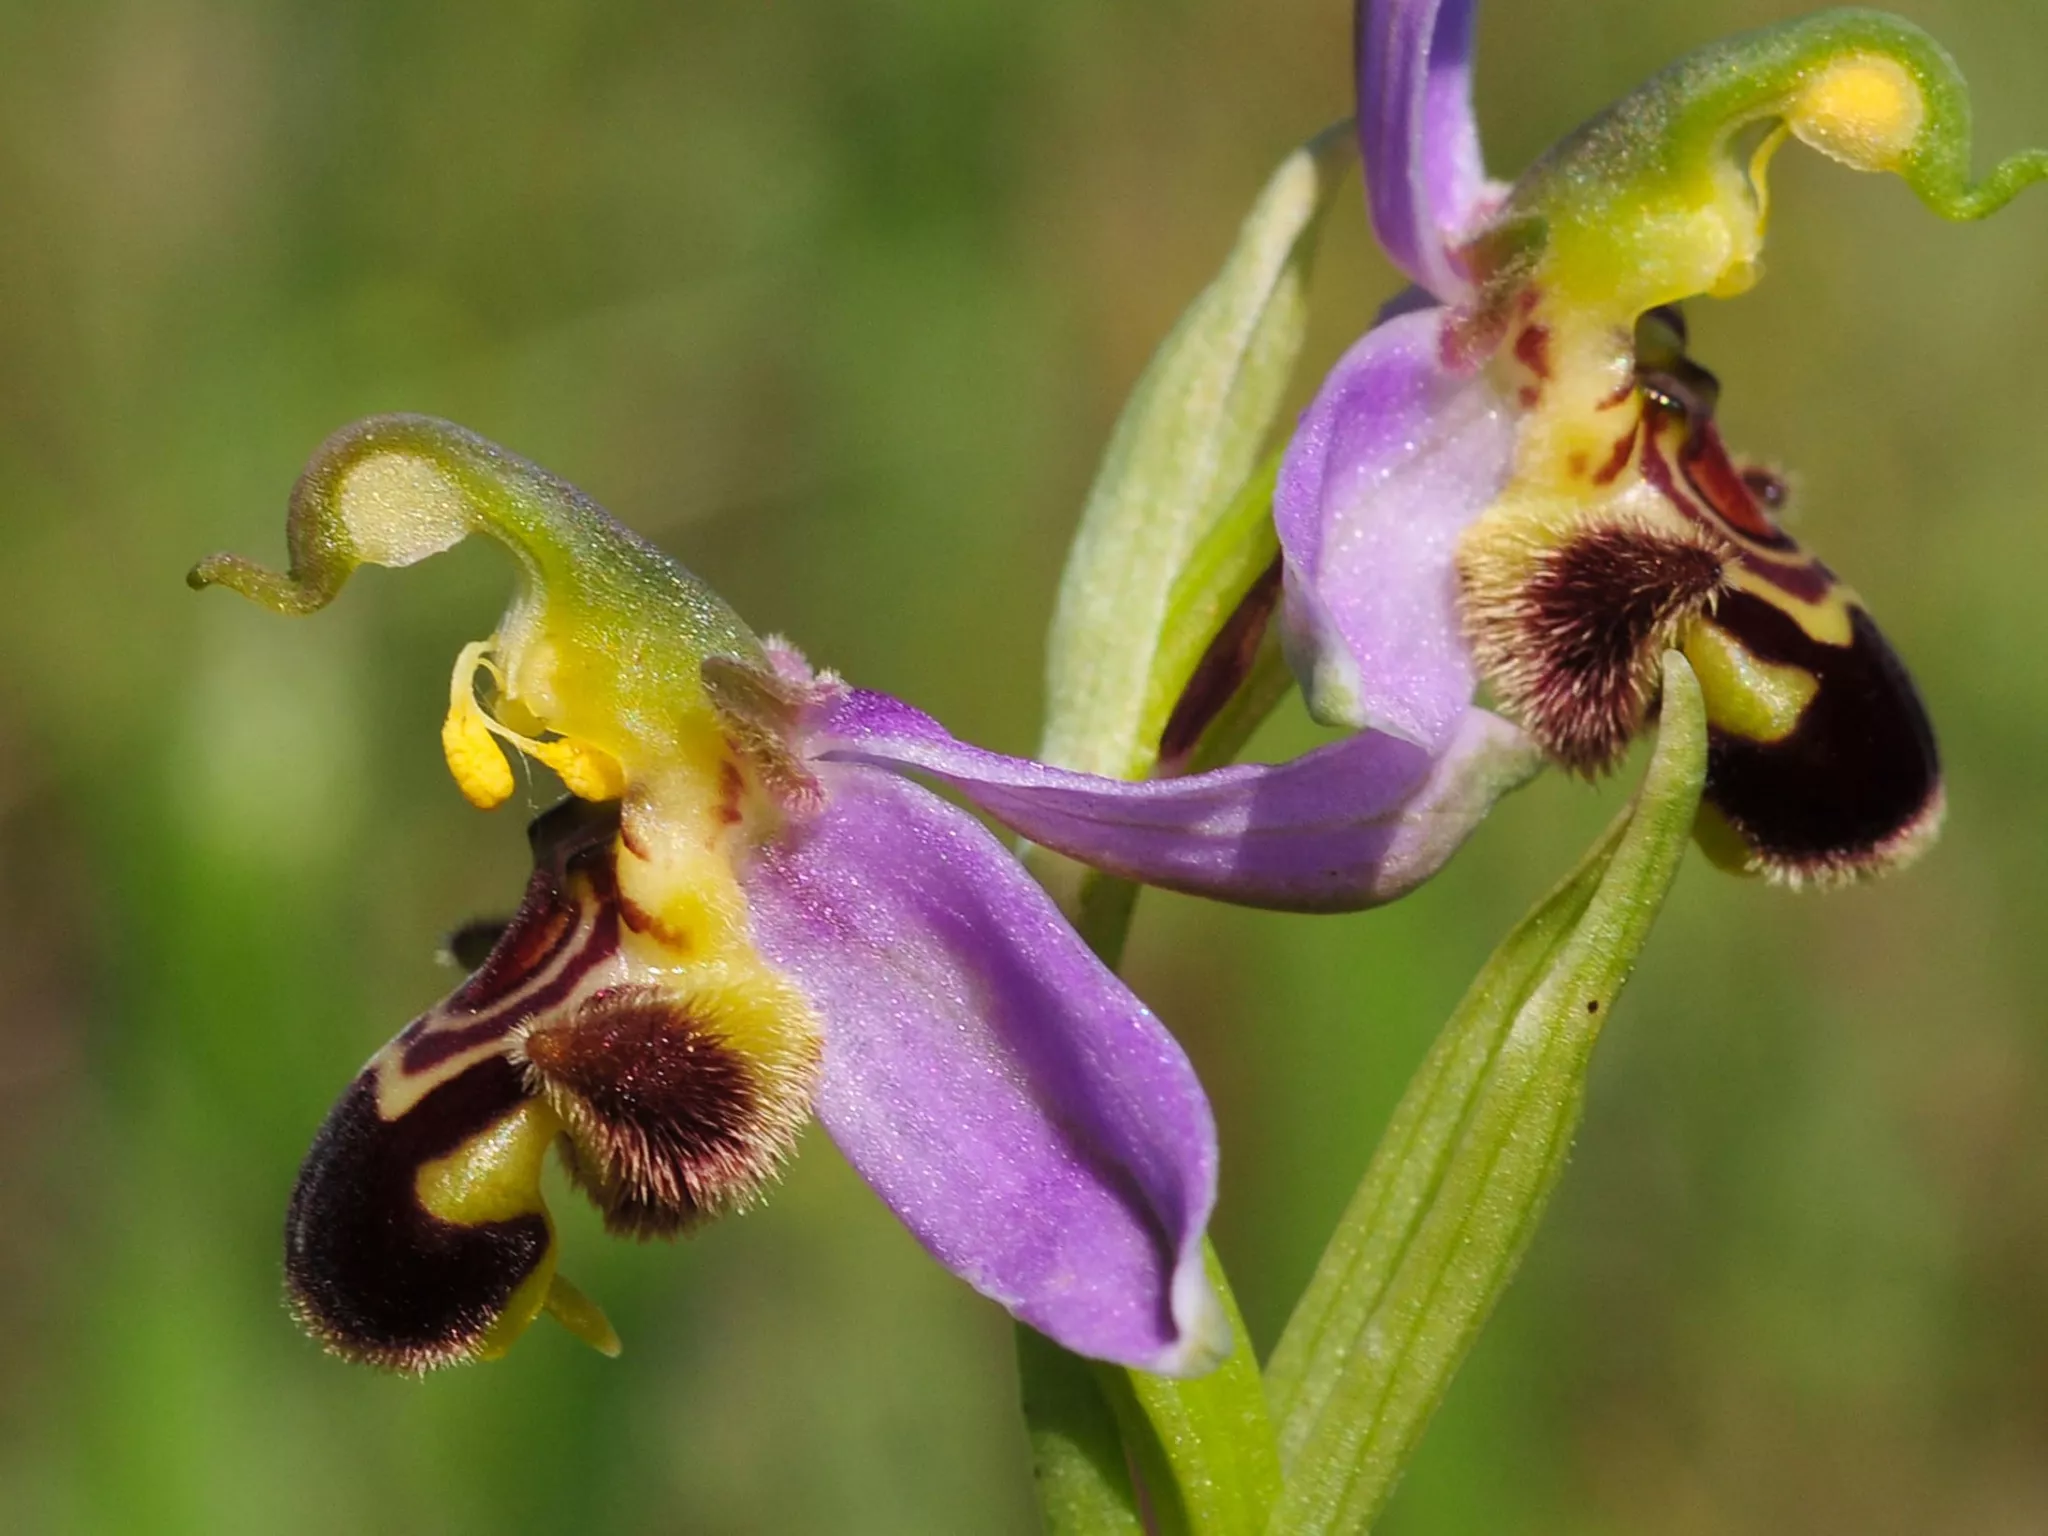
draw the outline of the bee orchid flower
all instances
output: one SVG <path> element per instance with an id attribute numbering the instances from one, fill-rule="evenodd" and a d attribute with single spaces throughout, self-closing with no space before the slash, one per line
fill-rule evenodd
<path id="1" fill-rule="evenodd" d="M 481 531 L 511 549 L 524 580 L 497 632 L 460 653 L 442 741 L 450 771 L 469 800 L 489 808 L 514 793 L 506 748 L 554 768 L 574 797 L 532 824 L 535 871 L 523 903 L 470 977 L 374 1055 L 330 1114 L 300 1175 L 287 1220 L 287 1295 L 304 1326 L 337 1353 L 408 1372 L 499 1353 L 545 1308 L 599 1347 L 617 1347 L 599 1312 L 559 1275 L 539 1178 L 551 1144 L 615 1231 L 664 1235 L 755 1199 L 814 1110 L 854 1165 L 940 1261 L 1024 1319 L 1076 1351 L 1169 1373 L 1204 1369 L 1229 1334 L 1203 1269 L 1202 1239 L 1215 1194 L 1216 1146 L 1209 1108 L 1187 1060 L 1163 1025 L 1086 948 L 1012 857 L 976 820 L 890 772 L 820 757 L 815 720 L 850 692 L 782 644 L 759 639 L 701 582 L 564 483 L 458 427 L 424 418 L 388 416 L 345 430 L 322 447 L 293 492 L 288 577 L 221 555 L 193 571 L 284 613 L 321 608 L 359 563 L 406 566 Z"/>
<path id="2" fill-rule="evenodd" d="M 757 1197 L 813 1112 L 856 1168 L 941 1263 L 1069 1350 L 1165 1374 L 1195 1374 L 1216 1362 L 1230 1337 L 1201 1252 L 1217 1184 L 1215 1126 L 1187 1058 L 1161 1023 L 1086 947 L 1042 890 L 980 821 L 903 776 L 913 771 L 951 784 L 1024 831 L 1124 874 L 1272 906 L 1358 906 L 1389 898 L 1432 872 L 1528 763 L 1515 749 L 1432 756 L 1388 737 L 1353 737 L 1291 762 L 1144 785 L 1089 778 L 969 748 L 912 707 L 814 670 L 786 643 L 758 638 L 700 581 L 567 484 L 458 426 L 398 415 L 345 428 L 317 451 L 290 500 L 288 575 L 222 554 L 194 568 L 193 586 L 225 585 L 282 614 L 321 609 L 359 565 L 408 566 L 481 532 L 512 552 L 523 580 L 496 632 L 460 651 L 441 743 L 456 785 L 480 808 L 503 804 L 516 789 L 508 750 L 553 769 L 572 797 L 532 823 L 533 876 L 516 916 L 451 946 L 475 968 L 454 992 L 377 1051 L 330 1113 L 300 1174 L 287 1219 L 287 1297 L 305 1328 L 338 1354 L 407 1372 L 501 1353 L 544 1309 L 601 1349 L 617 1345 L 599 1310 L 560 1275 L 539 1179 L 551 1145 L 615 1231 L 665 1236 Z"/>
<path id="3" fill-rule="evenodd" d="M 2048 172 L 2042 152 L 2018 154 L 1972 183 L 1967 93 L 1951 60 L 1916 27 L 1876 12 L 1836 10 L 1728 40 L 1684 59 L 1566 137 L 1510 186 L 1487 178 L 1471 102 L 1474 0 L 1364 0 L 1357 10 L 1358 125 L 1374 232 L 1414 286 L 1338 364 L 1305 414 L 1283 462 L 1274 508 L 1284 558 L 1283 639 L 1317 718 L 1444 752 L 1469 727 L 1479 686 L 1560 765 L 1592 775 L 1613 766 L 1655 707 L 1662 651 L 1682 649 L 1705 689 L 1711 740 L 1700 840 L 1720 862 L 1790 884 L 1847 879 L 1898 865 L 1932 840 L 1944 803 L 1933 731 L 1908 675 L 1855 593 L 1778 525 L 1785 480 L 1731 455 L 1716 429 L 1717 380 L 1687 355 L 1681 300 L 1739 294 L 1756 280 L 1769 207 L 1767 168 L 1789 138 L 1856 170 L 1893 172 L 1941 216 L 1978 219 Z"/>

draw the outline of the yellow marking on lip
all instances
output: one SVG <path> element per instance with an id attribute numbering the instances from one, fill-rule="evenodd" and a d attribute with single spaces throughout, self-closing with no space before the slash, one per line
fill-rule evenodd
<path id="1" fill-rule="evenodd" d="M 420 1071 L 408 1072 L 402 1064 L 406 1046 L 396 1039 L 385 1046 L 371 1062 L 376 1075 L 376 1105 L 379 1118 L 388 1123 L 403 1117 L 430 1093 L 488 1057 L 505 1055 L 506 1039 L 502 1036 L 479 1042 Z M 455 1019 L 452 1027 L 460 1027 L 465 1020 Z"/>
<path id="2" fill-rule="evenodd" d="M 539 1185 L 546 1151 L 562 1126 L 543 1100 L 526 1099 L 489 1128 L 470 1137 L 446 1155 L 422 1164 L 414 1187 L 422 1208 L 437 1218 L 459 1225 L 474 1226 L 544 1213 Z"/>
<path id="3" fill-rule="evenodd" d="M 532 1272 L 518 1283 L 505 1306 L 470 1350 L 471 1358 L 487 1360 L 501 1357 L 542 1311 L 553 1285 L 556 1257 L 553 1225 L 544 1203 L 540 1183 L 547 1150 L 561 1130 L 561 1122 L 544 1102 L 533 1098 L 520 1104 L 494 1125 L 468 1139 L 445 1156 L 423 1164 L 415 1177 L 415 1192 L 422 1208 L 433 1217 L 461 1226 L 476 1226 L 539 1215 L 549 1228 L 547 1246 Z"/>
<path id="4" fill-rule="evenodd" d="M 1740 562 L 1732 562 L 1728 570 L 1729 585 L 1762 599 L 1792 618 L 1809 637 L 1819 643 L 1839 648 L 1845 648 L 1855 643 L 1850 609 L 1857 600 L 1849 588 L 1837 582 L 1818 602 L 1799 597 Z"/>
<path id="5" fill-rule="evenodd" d="M 1805 669 L 1764 661 L 1707 618 L 1691 623 L 1683 637 L 1682 650 L 1699 679 L 1710 721 L 1718 728 L 1754 742 L 1769 743 L 1780 741 L 1792 734 L 1820 687 L 1817 679 Z"/>

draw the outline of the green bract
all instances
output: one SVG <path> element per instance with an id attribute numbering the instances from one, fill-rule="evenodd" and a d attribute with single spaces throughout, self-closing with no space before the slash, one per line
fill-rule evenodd
<path id="1" fill-rule="evenodd" d="M 1591 1052 L 1663 904 L 1688 843 L 1706 769 L 1706 724 L 1700 690 L 1682 656 L 1672 651 L 1664 659 L 1664 703 L 1656 749 L 1634 803 L 1566 881 L 1525 919 L 1487 962 L 1402 1099 L 1269 1364 L 1266 1377 L 1281 1444 L 1287 1486 L 1272 1529 L 1292 1533 L 1365 1531 L 1382 1507 L 1457 1369 L 1516 1269 L 1564 1166 L 1581 1113 Z"/>
<path id="2" fill-rule="evenodd" d="M 1181 587 L 1190 562 L 1244 491 L 1274 422 L 1301 343 L 1306 313 L 1305 286 L 1320 220 L 1354 151 L 1347 124 L 1321 134 L 1282 162 L 1255 203 L 1221 272 L 1190 307 L 1150 362 L 1119 419 L 1070 551 L 1048 640 L 1048 708 L 1040 755 L 1048 763 L 1116 777 L 1143 777 L 1154 765 L 1166 710 L 1225 614 L 1273 556 L 1270 523 L 1253 517 L 1240 536 L 1262 552 L 1254 565 L 1212 549 L 1205 570 L 1229 569 L 1215 589 Z M 1160 676 L 1161 660 L 1181 677 Z"/>

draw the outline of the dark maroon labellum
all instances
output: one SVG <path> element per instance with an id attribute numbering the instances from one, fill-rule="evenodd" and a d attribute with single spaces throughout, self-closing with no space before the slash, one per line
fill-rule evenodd
<path id="1" fill-rule="evenodd" d="M 1820 684 L 1790 735 L 1762 742 L 1710 723 L 1707 798 L 1768 870 L 1790 880 L 1841 878 L 1894 862 L 1914 851 L 1941 811 L 1940 768 L 1932 727 L 1904 665 L 1861 606 L 1851 607 L 1852 643 L 1843 647 L 1818 642 L 1781 608 L 1743 591 L 1724 597 L 1713 621 L 1761 660 L 1799 667 Z"/>
<path id="2" fill-rule="evenodd" d="M 497 933 L 494 944 L 455 994 L 403 1030 L 358 1077 L 328 1116 L 302 1166 L 287 1217 L 285 1271 L 290 1304 L 307 1330 L 338 1354 L 400 1371 L 420 1371 L 468 1357 L 546 1253 L 549 1227 L 541 1214 L 465 1225 L 436 1217 L 422 1205 L 417 1184 L 423 1168 L 498 1125 L 530 1102 L 533 1090 L 509 1051 L 520 1028 L 542 1010 L 562 1005 L 595 967 L 617 951 L 611 848 L 617 831 L 618 807 L 571 800 L 540 816 L 529 829 L 536 867 L 520 909 Z M 380 1101 L 380 1081 L 420 1093 L 389 1119 Z"/>
<path id="3" fill-rule="evenodd" d="M 1920 850 L 1938 822 L 1942 804 L 1939 761 L 1931 725 L 1909 674 L 1866 611 L 1829 569 L 1780 528 L 1774 515 L 1789 497 L 1785 480 L 1771 471 L 1733 465 L 1711 417 L 1720 387 L 1712 374 L 1689 359 L 1666 354 L 1638 372 L 1645 397 L 1644 474 L 1684 516 L 1728 539 L 1748 580 L 1726 594 L 1700 623 L 1720 629 L 1758 661 L 1797 669 L 1816 685 L 1791 732 L 1767 741 L 1744 734 L 1708 690 L 1710 745 L 1706 799 L 1746 848 L 1748 864 L 1789 883 L 1847 878 L 1892 866 Z M 1680 443 L 1669 460 L 1664 443 L 1675 433 Z"/>
<path id="4" fill-rule="evenodd" d="M 379 1116 L 374 1067 L 362 1074 L 329 1113 L 301 1170 L 286 1218 L 285 1273 L 290 1301 L 303 1326 L 337 1353 L 392 1369 L 417 1372 L 467 1356 L 547 1252 L 548 1224 L 539 1214 L 472 1226 L 440 1221 L 421 1206 L 415 1187 L 420 1170 L 522 1106 L 528 1096 L 520 1071 L 502 1057 L 489 1057 L 441 1084 L 393 1122 Z"/>

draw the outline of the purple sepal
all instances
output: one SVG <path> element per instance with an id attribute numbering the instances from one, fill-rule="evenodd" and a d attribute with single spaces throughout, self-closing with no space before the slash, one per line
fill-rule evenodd
<path id="1" fill-rule="evenodd" d="M 1465 714 L 1477 680 L 1459 617 L 1454 559 L 1459 535 L 1498 497 L 1509 476 L 1515 444 L 1514 414 L 1483 372 L 1461 373 L 1443 363 L 1442 331 L 1449 311 L 1439 308 L 1401 314 L 1372 330 L 1342 358 L 1303 417 L 1284 457 L 1273 506 L 1285 563 L 1282 638 L 1312 714 L 1326 723 L 1384 732 L 1441 751 Z"/>
<path id="2" fill-rule="evenodd" d="M 921 771 L 957 789 L 978 807 L 1031 840 L 1123 878 L 1242 904 L 1301 911 L 1350 911 L 1395 899 L 1436 872 L 1484 817 L 1500 794 L 1526 781 L 1541 763 L 1533 744 L 1514 726 L 1484 710 L 1468 709 L 1440 756 L 1382 733 L 1359 733 L 1279 765 L 1242 764 L 1188 777 L 1126 782 L 1053 768 L 962 744 L 928 715 L 888 695 L 853 690 L 814 712 L 808 749 L 820 759 Z"/>
<path id="3" fill-rule="evenodd" d="M 844 764 L 822 768 L 827 805 L 764 845 L 743 874 L 755 942 L 809 997 L 827 1030 L 817 1112 L 844 1154 L 939 1261 L 1030 1325 L 1077 1353 L 1172 1375 L 1210 1368 L 1229 1347 L 1229 1329 L 1204 1270 L 1203 1235 L 1215 1198 L 1217 1154 L 1212 1114 L 1191 1066 L 1170 1033 L 1088 949 L 1010 854 L 972 816 L 885 771 Z"/>
<path id="4" fill-rule="evenodd" d="M 1474 0 L 1360 0 L 1356 20 L 1358 124 L 1372 223 L 1382 246 L 1409 277 L 1448 304 L 1470 296 L 1470 285 L 1451 254 L 1499 194 L 1486 177 L 1471 93 Z"/>

